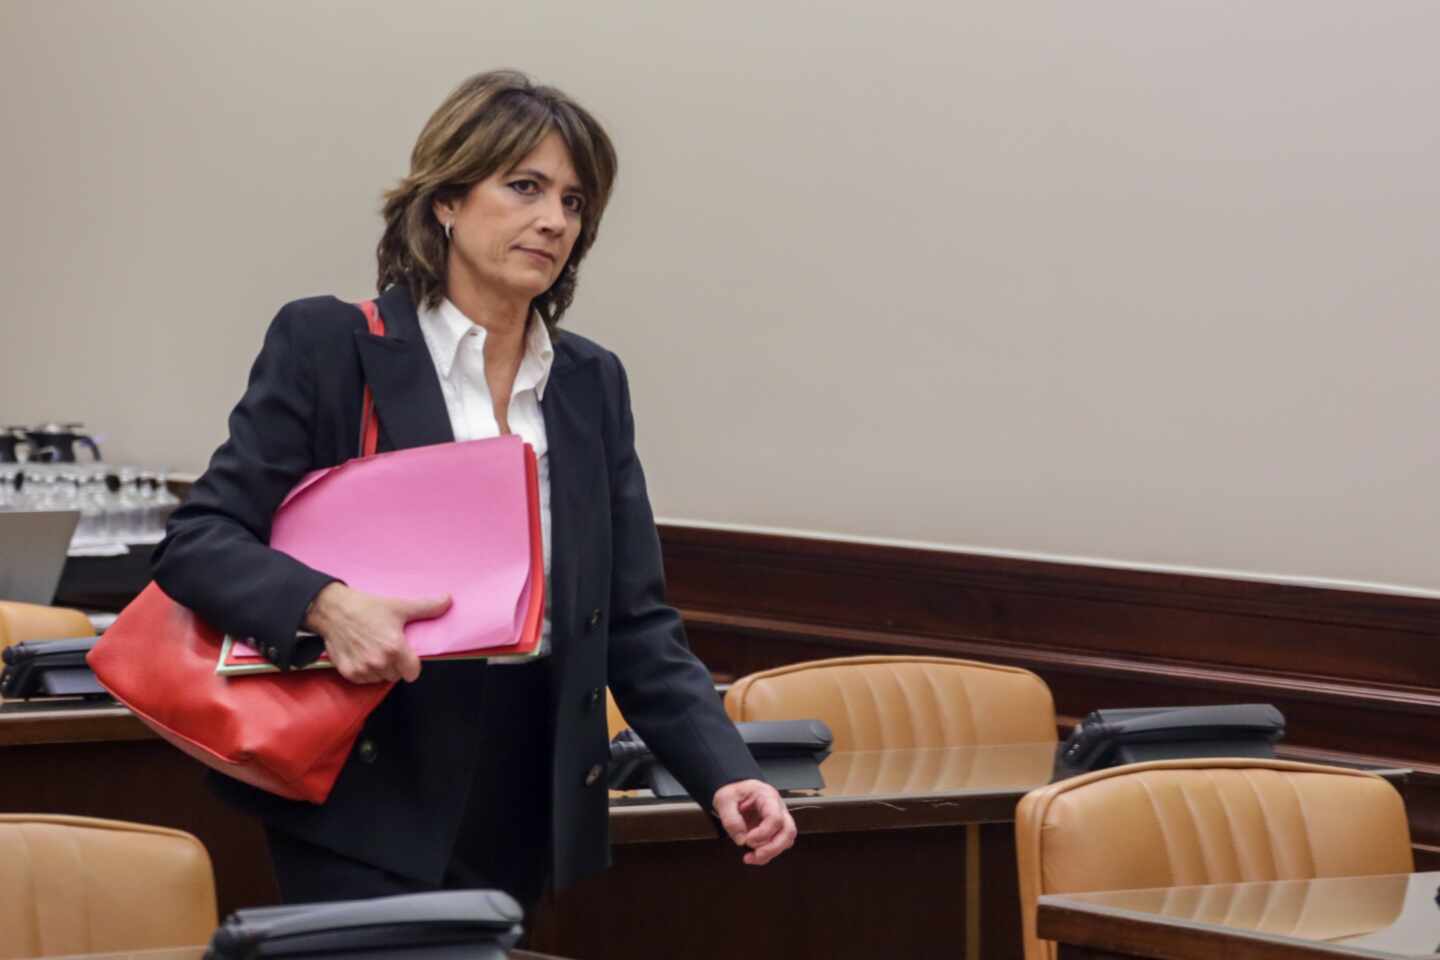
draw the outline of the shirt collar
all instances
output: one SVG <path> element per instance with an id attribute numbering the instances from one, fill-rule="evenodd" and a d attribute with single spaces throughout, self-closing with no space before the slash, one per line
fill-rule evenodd
<path id="1" fill-rule="evenodd" d="M 538 400 L 543 400 L 544 395 L 555 357 L 553 346 L 546 323 L 537 313 L 532 313 L 527 327 L 525 351 L 517 378 L 517 383 L 523 388 L 534 388 Z"/>
<path id="2" fill-rule="evenodd" d="M 416 313 L 425 338 L 430 344 L 434 361 L 441 377 L 449 379 L 467 334 L 471 334 L 477 352 L 482 349 L 486 332 L 483 328 L 473 323 L 447 297 L 435 308 L 423 306 Z M 534 388 L 538 399 L 542 400 L 554 360 L 554 349 L 546 324 L 537 314 L 532 314 L 526 332 L 524 351 L 516 378 L 515 391 Z"/>

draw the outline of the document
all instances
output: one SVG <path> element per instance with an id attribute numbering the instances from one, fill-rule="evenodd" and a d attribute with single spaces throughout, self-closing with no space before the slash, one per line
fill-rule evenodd
<path id="1" fill-rule="evenodd" d="M 310 474 L 297 485 L 276 512 L 269 545 L 362 591 L 380 595 L 416 598 L 450 594 L 453 604 L 443 616 L 406 625 L 406 639 L 421 659 L 533 656 L 538 651 L 544 604 L 543 546 L 539 513 L 538 476 L 533 449 L 514 435 L 394 451 L 352 461 Z M 243 638 L 225 637 L 216 672 L 233 675 L 276 670 Z M 310 667 L 332 666 L 323 654 Z"/>

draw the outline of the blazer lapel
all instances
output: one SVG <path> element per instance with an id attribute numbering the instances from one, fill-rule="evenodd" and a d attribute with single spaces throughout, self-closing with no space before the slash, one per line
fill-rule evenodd
<path id="1" fill-rule="evenodd" d="M 372 390 L 384 449 L 400 449 L 454 441 L 454 437 L 437 373 L 420 331 L 415 309 L 406 288 L 397 286 L 389 288 L 377 301 L 386 329 L 385 337 L 376 337 L 363 328 L 354 333 L 366 383 Z"/>
<path id="2" fill-rule="evenodd" d="M 593 507 L 593 485 L 585 470 L 598 468 L 596 452 L 592 448 L 599 446 L 599 458 L 603 458 L 599 415 L 603 403 L 591 362 L 577 363 L 560 334 L 557 338 L 555 359 L 541 404 L 548 449 L 552 543 L 550 584 L 552 624 L 567 624 L 575 613 L 583 545 L 575 539 L 585 528 L 586 513 Z M 555 653 L 564 656 L 563 644 L 556 644 Z"/>

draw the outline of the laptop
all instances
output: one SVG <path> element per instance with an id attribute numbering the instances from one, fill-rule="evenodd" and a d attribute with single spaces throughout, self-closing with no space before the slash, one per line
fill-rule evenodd
<path id="1" fill-rule="evenodd" d="M 0 599 L 47 605 L 53 602 L 65 562 L 70 541 L 80 518 L 78 510 L 58 511 L 0 511 Z"/>

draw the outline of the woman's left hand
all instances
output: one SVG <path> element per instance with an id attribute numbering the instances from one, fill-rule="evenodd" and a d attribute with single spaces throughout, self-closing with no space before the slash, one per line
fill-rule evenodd
<path id="1" fill-rule="evenodd" d="M 751 779 L 727 784 L 715 792 L 712 808 L 730 838 L 739 846 L 749 848 L 742 859 L 748 865 L 763 865 L 791 847 L 797 835 L 797 829 L 791 814 L 774 787 L 762 781 Z"/>

